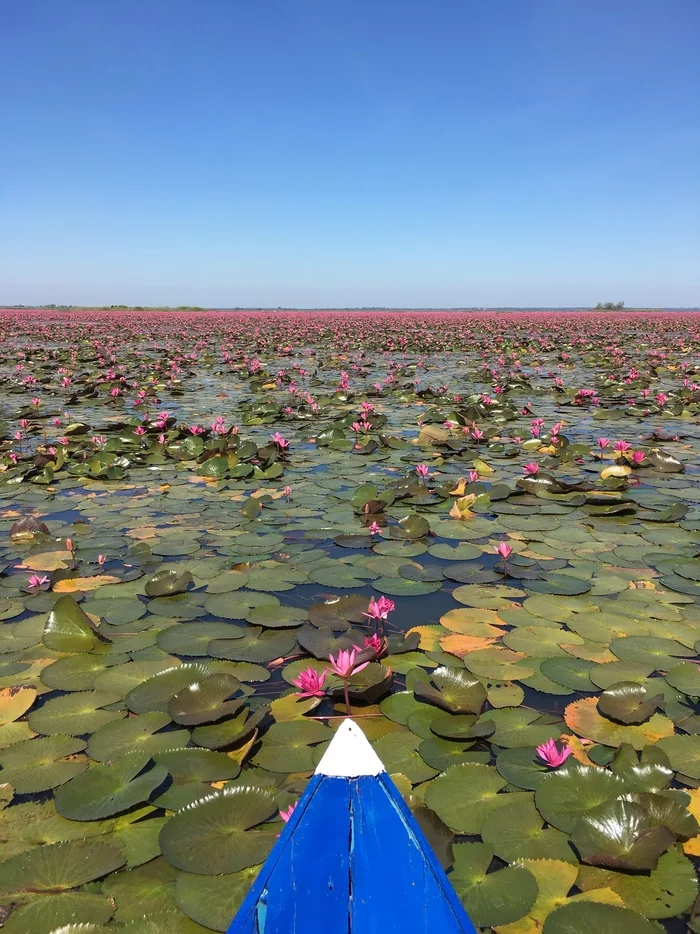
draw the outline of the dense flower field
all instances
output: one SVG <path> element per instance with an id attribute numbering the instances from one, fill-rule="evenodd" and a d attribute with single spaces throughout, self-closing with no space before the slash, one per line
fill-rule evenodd
<path id="1" fill-rule="evenodd" d="M 6 934 L 191 934 L 224 931 L 340 721 L 349 713 L 364 730 L 422 826 L 476 925 L 503 934 L 618 934 L 700 929 L 695 862 L 700 853 L 700 315 L 613 313 L 124 313 L 6 310 L 0 314 L 0 912 Z"/>

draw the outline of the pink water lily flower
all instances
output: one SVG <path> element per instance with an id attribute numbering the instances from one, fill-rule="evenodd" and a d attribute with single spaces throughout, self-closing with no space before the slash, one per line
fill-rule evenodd
<path id="1" fill-rule="evenodd" d="M 388 613 L 395 609 L 395 602 L 382 595 L 378 600 L 370 599 L 368 611 L 363 613 L 368 619 L 383 620 L 388 620 Z"/>
<path id="2" fill-rule="evenodd" d="M 300 672 L 296 679 L 292 679 L 292 683 L 300 689 L 300 697 L 304 698 L 309 697 L 323 697 L 325 693 L 324 686 L 327 675 L 326 671 L 319 673 L 310 666 L 308 668 Z"/>
<path id="3" fill-rule="evenodd" d="M 620 440 L 614 443 L 614 450 L 620 453 L 624 453 L 631 448 L 631 444 L 624 440 Z"/>
<path id="4" fill-rule="evenodd" d="M 470 470 L 468 474 L 468 479 L 470 483 L 475 483 L 479 481 L 479 476 L 478 472 L 474 470 Z"/>
<path id="5" fill-rule="evenodd" d="M 564 746 L 560 749 L 554 739 L 550 738 L 547 742 L 537 747 L 536 750 L 538 757 L 549 766 L 553 768 L 557 768 L 563 764 L 572 753 L 572 749 L 568 746 Z"/>
<path id="6" fill-rule="evenodd" d="M 279 448 L 283 450 L 289 447 L 289 441 L 282 436 L 279 432 L 275 432 L 270 436 L 270 440 Z"/>
<path id="7" fill-rule="evenodd" d="M 364 638 L 364 646 L 359 646 L 355 645 L 354 647 L 358 652 L 362 652 L 365 649 L 369 648 L 375 651 L 378 656 L 384 651 L 384 644 L 381 638 L 377 633 L 374 633 L 370 636 Z"/>
<path id="8" fill-rule="evenodd" d="M 523 469 L 527 476 L 528 475 L 533 476 L 537 474 L 539 470 L 539 464 L 535 462 L 529 462 L 523 466 Z"/>
<path id="9" fill-rule="evenodd" d="M 328 670 L 335 674 L 341 678 L 346 679 L 363 670 L 370 662 L 366 662 L 358 665 L 355 664 L 356 656 L 356 649 L 349 650 L 340 650 L 335 659 L 331 653 L 329 659 L 331 666 Z"/>
<path id="10" fill-rule="evenodd" d="M 28 578 L 27 583 L 27 588 L 32 589 L 40 589 L 44 587 L 44 585 L 49 584 L 50 580 L 49 576 L 43 576 L 33 575 Z"/>
<path id="11" fill-rule="evenodd" d="M 415 469 L 418 476 L 424 479 L 428 476 L 429 472 L 429 467 L 424 464 L 418 464 Z"/>
<path id="12" fill-rule="evenodd" d="M 509 558 L 512 553 L 512 548 L 509 544 L 505 542 L 500 542 L 495 548 L 495 552 L 505 561 Z"/>
<path id="13" fill-rule="evenodd" d="M 298 801 L 290 805 L 288 809 L 279 811 L 279 815 L 282 820 L 287 823 L 291 817 L 298 803 Z"/>
<path id="14" fill-rule="evenodd" d="M 370 535 L 377 535 L 381 533 L 381 527 L 374 520 L 368 528 Z"/>
<path id="15" fill-rule="evenodd" d="M 646 452 L 642 451 L 633 451 L 630 456 L 632 461 L 634 465 L 640 465 L 644 460 L 646 456 Z"/>

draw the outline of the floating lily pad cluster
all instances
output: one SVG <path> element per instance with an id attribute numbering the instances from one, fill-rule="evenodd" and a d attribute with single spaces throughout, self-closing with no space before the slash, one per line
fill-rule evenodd
<path id="1" fill-rule="evenodd" d="M 191 934 L 225 930 L 331 737 L 346 713 L 343 679 L 329 671 L 329 656 L 358 646 L 368 664 L 346 681 L 351 710 L 406 798 L 475 924 L 498 934 L 659 933 L 668 918 L 700 931 L 695 863 L 700 856 L 700 319 L 695 315 L 573 315 L 80 314 L 5 312 L 0 363 L 0 918 L 8 934 Z M 383 596 L 395 603 L 368 650 L 370 600 Z M 320 689 L 303 697 L 297 681 L 310 668 Z"/>

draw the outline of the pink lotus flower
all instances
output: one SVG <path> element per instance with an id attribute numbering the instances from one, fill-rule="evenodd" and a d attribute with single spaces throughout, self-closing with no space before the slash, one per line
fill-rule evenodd
<path id="1" fill-rule="evenodd" d="M 601 450 L 601 451 L 608 447 L 610 442 L 608 438 L 604 437 L 597 438 L 597 444 Z"/>
<path id="2" fill-rule="evenodd" d="M 329 658 L 331 666 L 328 670 L 335 674 L 342 679 L 346 679 L 363 670 L 370 662 L 366 662 L 356 666 L 355 662 L 356 656 L 356 650 L 340 650 L 336 658 L 330 653 Z"/>
<path id="3" fill-rule="evenodd" d="M 478 472 L 474 470 L 470 470 L 468 474 L 468 478 L 470 483 L 475 483 L 479 481 L 479 476 Z"/>
<path id="4" fill-rule="evenodd" d="M 661 408 L 667 401 L 668 397 L 664 392 L 659 392 L 655 398 L 657 403 Z"/>
<path id="5" fill-rule="evenodd" d="M 477 428 L 473 428 L 471 432 L 471 436 L 478 442 L 484 438 L 484 434 L 481 430 Z"/>
<path id="6" fill-rule="evenodd" d="M 500 542 L 495 548 L 495 553 L 497 554 L 502 558 L 505 563 L 512 553 L 512 548 L 509 544 L 505 542 Z"/>
<path id="7" fill-rule="evenodd" d="M 563 764 L 572 753 L 572 749 L 568 746 L 564 746 L 560 749 L 551 737 L 547 742 L 537 747 L 536 750 L 538 757 L 549 766 L 553 768 L 557 768 Z"/>
<path id="8" fill-rule="evenodd" d="M 631 448 L 631 444 L 624 440 L 620 440 L 616 442 L 615 441 L 614 450 L 620 453 L 624 453 Z"/>
<path id="9" fill-rule="evenodd" d="M 32 407 L 33 406 L 37 408 L 42 404 L 42 400 L 38 397 L 34 397 L 31 400 Z"/>
<path id="10" fill-rule="evenodd" d="M 535 462 L 531 462 L 524 465 L 523 469 L 526 474 L 533 476 L 537 474 L 539 470 L 539 464 Z"/>
<path id="11" fill-rule="evenodd" d="M 280 818 L 286 823 L 288 822 L 292 815 L 298 803 L 298 801 L 291 804 L 287 810 L 280 810 L 279 813 Z"/>
<path id="12" fill-rule="evenodd" d="M 286 500 L 287 500 L 288 502 L 292 492 L 292 487 L 288 485 L 283 488 L 282 492 Z"/>
<path id="13" fill-rule="evenodd" d="M 634 465 L 638 466 L 643 462 L 646 457 L 646 452 L 642 451 L 633 451 L 630 456 L 632 461 Z"/>
<path id="14" fill-rule="evenodd" d="M 300 697 L 304 698 L 309 697 L 323 697 L 325 693 L 324 686 L 327 675 L 325 671 L 320 674 L 310 666 L 300 673 L 297 678 L 291 682 L 300 689 Z"/>
<path id="15" fill-rule="evenodd" d="M 204 433 L 204 428 L 198 425 L 194 424 L 188 427 L 188 429 L 191 435 L 200 435 Z"/>
<path id="16" fill-rule="evenodd" d="M 70 538 L 66 538 L 65 543 L 66 549 L 71 552 L 75 551 L 74 550 L 74 543 L 72 539 Z"/>
<path id="17" fill-rule="evenodd" d="M 282 436 L 279 432 L 276 432 L 270 436 L 270 440 L 279 448 L 283 450 L 289 447 L 289 441 Z"/>
<path id="18" fill-rule="evenodd" d="M 424 479 L 428 476 L 429 472 L 428 466 L 424 464 L 418 464 L 415 469 L 418 476 Z"/>
<path id="19" fill-rule="evenodd" d="M 372 649 L 378 656 L 384 651 L 384 644 L 381 638 L 377 633 L 374 633 L 370 636 L 364 638 L 364 646 L 362 647 L 355 645 L 354 647 L 358 652 L 362 652 L 365 649 Z"/>
<path id="20" fill-rule="evenodd" d="M 381 533 L 381 527 L 374 520 L 369 527 L 369 531 L 370 535 L 377 535 Z"/>
<path id="21" fill-rule="evenodd" d="M 369 619 L 384 620 L 388 620 L 388 613 L 395 609 L 395 603 L 383 595 L 375 602 L 374 598 L 370 598 L 368 611 L 362 614 Z"/>
<path id="22" fill-rule="evenodd" d="M 106 556 L 103 554 L 98 554 L 97 562 L 99 566 L 99 567 L 103 567 L 106 561 Z"/>
<path id="23" fill-rule="evenodd" d="M 44 585 L 49 584 L 50 580 L 49 576 L 43 576 L 33 575 L 28 578 L 27 583 L 27 588 L 32 589 L 38 590 L 44 587 Z"/>

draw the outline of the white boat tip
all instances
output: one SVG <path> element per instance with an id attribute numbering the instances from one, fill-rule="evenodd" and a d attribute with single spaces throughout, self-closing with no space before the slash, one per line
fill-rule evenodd
<path id="1" fill-rule="evenodd" d="M 349 717 L 341 724 L 326 750 L 316 769 L 316 774 L 328 776 L 353 778 L 368 775 L 377 775 L 385 771 L 384 766 L 362 731 Z"/>

